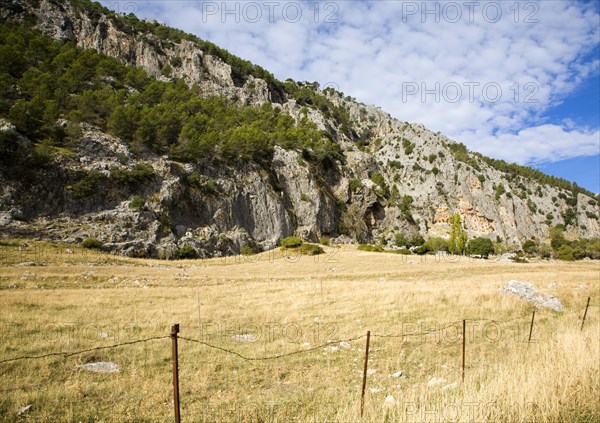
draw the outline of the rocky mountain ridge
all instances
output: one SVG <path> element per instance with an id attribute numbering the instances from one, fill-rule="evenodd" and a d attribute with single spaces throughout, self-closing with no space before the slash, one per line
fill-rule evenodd
<path id="1" fill-rule="evenodd" d="M 53 155 L 52 166 L 40 167 L 38 178 L 32 181 L 19 178 L 7 167 L 0 168 L 0 226 L 7 234 L 26 234 L 77 242 L 91 236 L 100 239 L 109 250 L 136 256 L 171 257 L 186 243 L 202 257 L 237 254 L 246 246 L 256 251 L 275 247 L 283 237 L 294 235 L 314 241 L 325 235 L 341 242 L 379 242 L 392 244 L 396 233 L 448 237 L 450 215 L 458 213 L 470 238 L 481 236 L 519 247 L 526 239 L 547 240 L 549 227 L 565 223 L 569 237 L 600 237 L 598 200 L 582 190 L 556 187 L 525 175 L 500 169 L 496 162 L 472 153 L 438 133 L 433 133 L 420 124 L 401 122 L 378 108 L 361 104 L 331 89 L 320 90 L 316 85 L 274 81 L 256 68 L 241 72 L 239 62 L 226 63 L 222 53 L 210 54 L 194 38 L 161 39 L 160 23 L 143 24 L 129 16 L 130 27 L 104 9 L 82 1 L 17 1 L 2 1 L 1 19 L 13 22 L 32 21 L 35 28 L 57 40 L 75 42 L 80 48 L 91 49 L 141 68 L 154 77 L 168 83 L 178 80 L 200 87 L 203 96 L 218 95 L 255 108 L 268 103 L 299 122 L 307 118 L 341 147 L 342 158 L 326 166 L 314 166 L 301 151 L 275 146 L 269 165 L 249 162 L 226 166 L 209 162 L 182 162 L 167 155 L 134 152 L 127 142 L 83 121 L 77 148 L 68 154 Z M 83 200 L 74 201 L 73 184 L 79 183 L 81 173 L 94 171 L 102 176 Z M 1 118 L 0 131 L 19 131 L 7 118 Z M 307 100 L 294 95 L 294 90 L 308 89 L 316 96 Z M 344 113 L 344 120 L 332 112 L 333 108 Z M 32 143 L 19 133 L 20 143 Z"/>

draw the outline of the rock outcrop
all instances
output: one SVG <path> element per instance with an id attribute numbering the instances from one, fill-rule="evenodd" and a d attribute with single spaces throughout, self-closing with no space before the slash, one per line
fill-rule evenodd
<path id="1" fill-rule="evenodd" d="M 0 11 L 2 19 L 21 21 L 29 14 L 38 30 L 56 39 L 75 41 L 81 48 L 90 48 L 142 69 L 161 80 L 183 79 L 188 85 L 199 84 L 204 95 L 222 95 L 246 105 L 257 106 L 269 102 L 298 121 L 305 116 L 340 144 L 344 160 L 319 169 L 303 160 L 298 152 L 277 147 L 269 167 L 249 164 L 234 167 L 177 163 L 167 156 L 135 155 L 124 141 L 83 123 L 76 155 L 57 157 L 32 180 L 23 180 L 6 169 L 0 169 L 0 226 L 6 234 L 32 234 L 74 242 L 93 236 L 99 238 L 108 249 L 132 255 L 171 257 L 186 243 L 204 257 L 239 253 L 244 246 L 257 250 L 275 247 L 283 237 L 294 235 L 314 241 L 325 235 L 349 240 L 370 241 L 375 239 L 391 242 L 398 232 L 448 237 L 450 215 L 458 213 L 470 238 L 481 236 L 519 246 L 528 238 L 547 239 L 549 227 L 565 222 L 563 216 L 568 209 L 574 217 L 567 234 L 572 237 L 600 237 L 599 206 L 594 198 L 505 172 L 478 155 L 456 153 L 455 142 L 418 124 L 398 121 L 377 107 L 361 104 L 332 90 L 316 91 L 348 114 L 349 127 L 342 127 L 331 116 L 314 107 L 301 107 L 283 93 L 276 92 L 265 80 L 249 75 L 241 81 L 227 62 L 205 51 L 193 38 L 161 39 L 150 32 L 125 28 L 108 15 L 69 2 L 12 0 Z M 85 200 L 76 200 L 77 188 L 83 172 L 94 172 L 93 191 Z M 136 177 L 142 199 L 133 199 L 130 182 L 115 183 L 115 169 Z M 14 131 L 9 121 L 1 120 L 0 131 Z M 402 198 L 409 199 L 409 209 L 401 207 Z M 20 143 L 30 142 L 20 135 Z"/>

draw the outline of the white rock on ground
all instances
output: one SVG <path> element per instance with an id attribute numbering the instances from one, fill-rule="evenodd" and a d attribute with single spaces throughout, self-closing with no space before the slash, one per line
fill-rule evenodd
<path id="1" fill-rule="evenodd" d="M 442 378 L 438 378 L 434 377 L 435 378 L 431 378 L 428 382 L 427 385 L 430 387 L 438 385 L 444 383 L 446 380 Z"/>
<path id="2" fill-rule="evenodd" d="M 559 299 L 549 294 L 538 292 L 534 285 L 532 284 L 515 280 L 510 280 L 507 285 L 501 287 L 498 291 L 502 294 L 510 294 L 524 299 L 529 302 L 534 304 L 539 307 L 549 308 L 558 312 L 563 312 L 563 307 Z"/>
<path id="3" fill-rule="evenodd" d="M 113 373 L 121 371 L 119 367 L 116 363 L 110 362 L 97 362 L 93 363 L 87 363 L 76 367 L 81 368 L 87 371 L 99 373 Z"/>
<path id="4" fill-rule="evenodd" d="M 458 382 L 456 382 L 446 385 L 442 388 L 445 392 L 445 390 L 453 389 L 457 387 L 458 387 Z"/>
<path id="5" fill-rule="evenodd" d="M 28 412 L 32 409 L 32 405 L 30 404 L 28 405 L 27 405 L 18 409 L 17 414 L 17 416 L 20 416 Z"/>
<path id="6" fill-rule="evenodd" d="M 401 371 L 399 371 L 394 373 L 393 372 L 392 377 L 397 378 L 401 377 L 403 374 L 403 372 Z"/>
<path id="7" fill-rule="evenodd" d="M 387 395 L 384 401 L 384 405 L 389 406 L 393 406 L 395 403 L 396 402 L 394 397 L 391 395 Z"/>
<path id="8" fill-rule="evenodd" d="M 343 342 L 340 342 L 339 346 L 342 348 L 346 349 L 350 349 L 351 347 L 351 345 L 347 343 L 342 341 Z"/>

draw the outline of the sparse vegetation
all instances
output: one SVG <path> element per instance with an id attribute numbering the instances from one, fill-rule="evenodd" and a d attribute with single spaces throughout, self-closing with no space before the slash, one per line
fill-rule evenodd
<path id="1" fill-rule="evenodd" d="M 362 182 L 358 179 L 350 179 L 349 182 L 349 188 L 352 193 L 353 193 L 362 188 Z"/>
<path id="2" fill-rule="evenodd" d="M 98 239 L 94 237 L 87 237 L 82 243 L 82 247 L 89 249 L 99 249 L 102 247 L 103 243 Z"/>
<path id="3" fill-rule="evenodd" d="M 181 259 L 194 259 L 198 257 L 197 251 L 190 245 L 188 244 L 184 244 L 177 252 L 176 258 Z"/>
<path id="4" fill-rule="evenodd" d="M 357 248 L 359 251 L 374 252 L 383 252 L 385 248 L 381 245 L 360 244 Z"/>
<path id="5" fill-rule="evenodd" d="M 241 255 L 248 256 L 255 254 L 255 253 L 254 249 L 250 246 L 249 245 L 245 245 L 241 247 L 240 252 Z"/>
<path id="6" fill-rule="evenodd" d="M 144 198 L 136 195 L 131 198 L 129 205 L 130 208 L 140 211 L 144 208 L 146 202 Z"/>

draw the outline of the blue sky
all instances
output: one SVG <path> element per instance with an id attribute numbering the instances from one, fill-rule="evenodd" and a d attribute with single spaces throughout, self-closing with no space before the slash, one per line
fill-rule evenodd
<path id="1" fill-rule="evenodd" d="M 217 1 L 155 1 L 102 2 L 108 7 L 154 19 L 195 34 L 273 72 L 280 79 L 318 81 L 322 86 L 329 85 L 368 104 L 375 104 L 402 121 L 419 122 L 489 156 L 532 166 L 546 172 L 572 180 L 595 192 L 600 192 L 600 2 L 568 1 L 491 1 L 457 2 L 387 1 Z"/>

